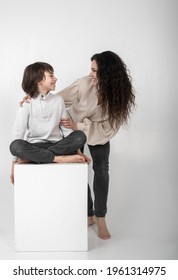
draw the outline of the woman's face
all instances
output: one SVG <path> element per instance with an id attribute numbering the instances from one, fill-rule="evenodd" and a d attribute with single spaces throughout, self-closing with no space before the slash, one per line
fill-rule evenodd
<path id="1" fill-rule="evenodd" d="M 98 68 L 97 64 L 95 60 L 94 59 L 91 63 L 91 70 L 89 75 L 92 79 L 93 85 L 97 86 L 98 82 L 97 74 Z"/>

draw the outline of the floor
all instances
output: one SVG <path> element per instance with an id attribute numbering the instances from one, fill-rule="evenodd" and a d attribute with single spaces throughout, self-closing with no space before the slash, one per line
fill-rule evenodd
<path id="1" fill-rule="evenodd" d="M 156 238 L 132 237 L 124 236 L 121 233 L 118 239 L 119 230 L 112 228 L 112 238 L 108 241 L 103 241 L 97 238 L 96 233 L 96 227 L 89 227 L 89 248 L 88 252 L 22 252 L 15 252 L 14 247 L 14 237 L 12 232 L 1 232 L 0 248 L 1 248 L 0 254 L 0 258 L 4 260 L 48 260 L 52 259 L 71 260 L 108 260 L 106 259 L 115 260 L 153 260 L 158 259 L 167 260 L 178 259 L 178 251 L 175 245 L 175 240 L 168 240 Z"/>

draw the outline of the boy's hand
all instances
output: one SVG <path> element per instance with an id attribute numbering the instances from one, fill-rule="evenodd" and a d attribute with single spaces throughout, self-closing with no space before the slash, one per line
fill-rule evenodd
<path id="1" fill-rule="evenodd" d="M 10 176 L 10 180 L 13 185 L 14 185 L 14 166 L 16 162 L 17 161 L 13 161 L 12 164 L 11 172 Z"/>
<path id="2" fill-rule="evenodd" d="M 14 185 L 14 174 L 11 173 L 10 178 L 11 183 Z"/>

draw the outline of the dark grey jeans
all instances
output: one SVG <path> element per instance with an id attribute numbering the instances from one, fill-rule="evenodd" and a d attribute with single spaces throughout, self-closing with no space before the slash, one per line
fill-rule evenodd
<path id="1" fill-rule="evenodd" d="M 84 145 L 86 141 L 86 137 L 84 133 L 84 132 L 78 130 L 73 132 L 65 138 L 55 143 L 48 142 L 30 143 L 26 141 L 21 139 L 17 139 L 13 141 L 10 145 L 10 150 L 12 154 L 13 155 L 17 157 L 26 159 L 32 162 L 39 163 L 49 163 L 53 162 L 54 157 L 58 155 L 69 155 L 76 154 L 77 149 L 80 149 Z"/>
<path id="2" fill-rule="evenodd" d="M 109 184 L 109 162 L 110 146 L 110 142 L 108 142 L 104 145 L 96 145 L 94 146 L 88 145 L 93 162 L 94 178 L 93 184 L 94 198 L 94 210 L 93 207 L 93 201 L 92 199 L 90 187 L 88 185 L 88 216 L 92 216 L 94 215 L 97 217 L 105 217 L 107 210 L 107 203 Z"/>

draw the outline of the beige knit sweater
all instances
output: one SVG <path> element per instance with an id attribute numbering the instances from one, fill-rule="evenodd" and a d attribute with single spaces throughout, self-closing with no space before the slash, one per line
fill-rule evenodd
<path id="1" fill-rule="evenodd" d="M 92 83 L 92 79 L 88 76 L 83 77 L 77 80 L 72 84 L 70 86 L 59 92 L 57 94 L 63 97 L 69 116 L 73 121 L 77 123 L 78 130 L 83 130 L 87 137 L 87 143 L 90 145 L 95 145 L 100 144 L 102 145 L 108 142 L 117 132 L 119 128 L 113 130 L 110 126 L 108 120 L 108 116 L 102 117 L 100 105 L 98 105 L 97 89 Z"/>

